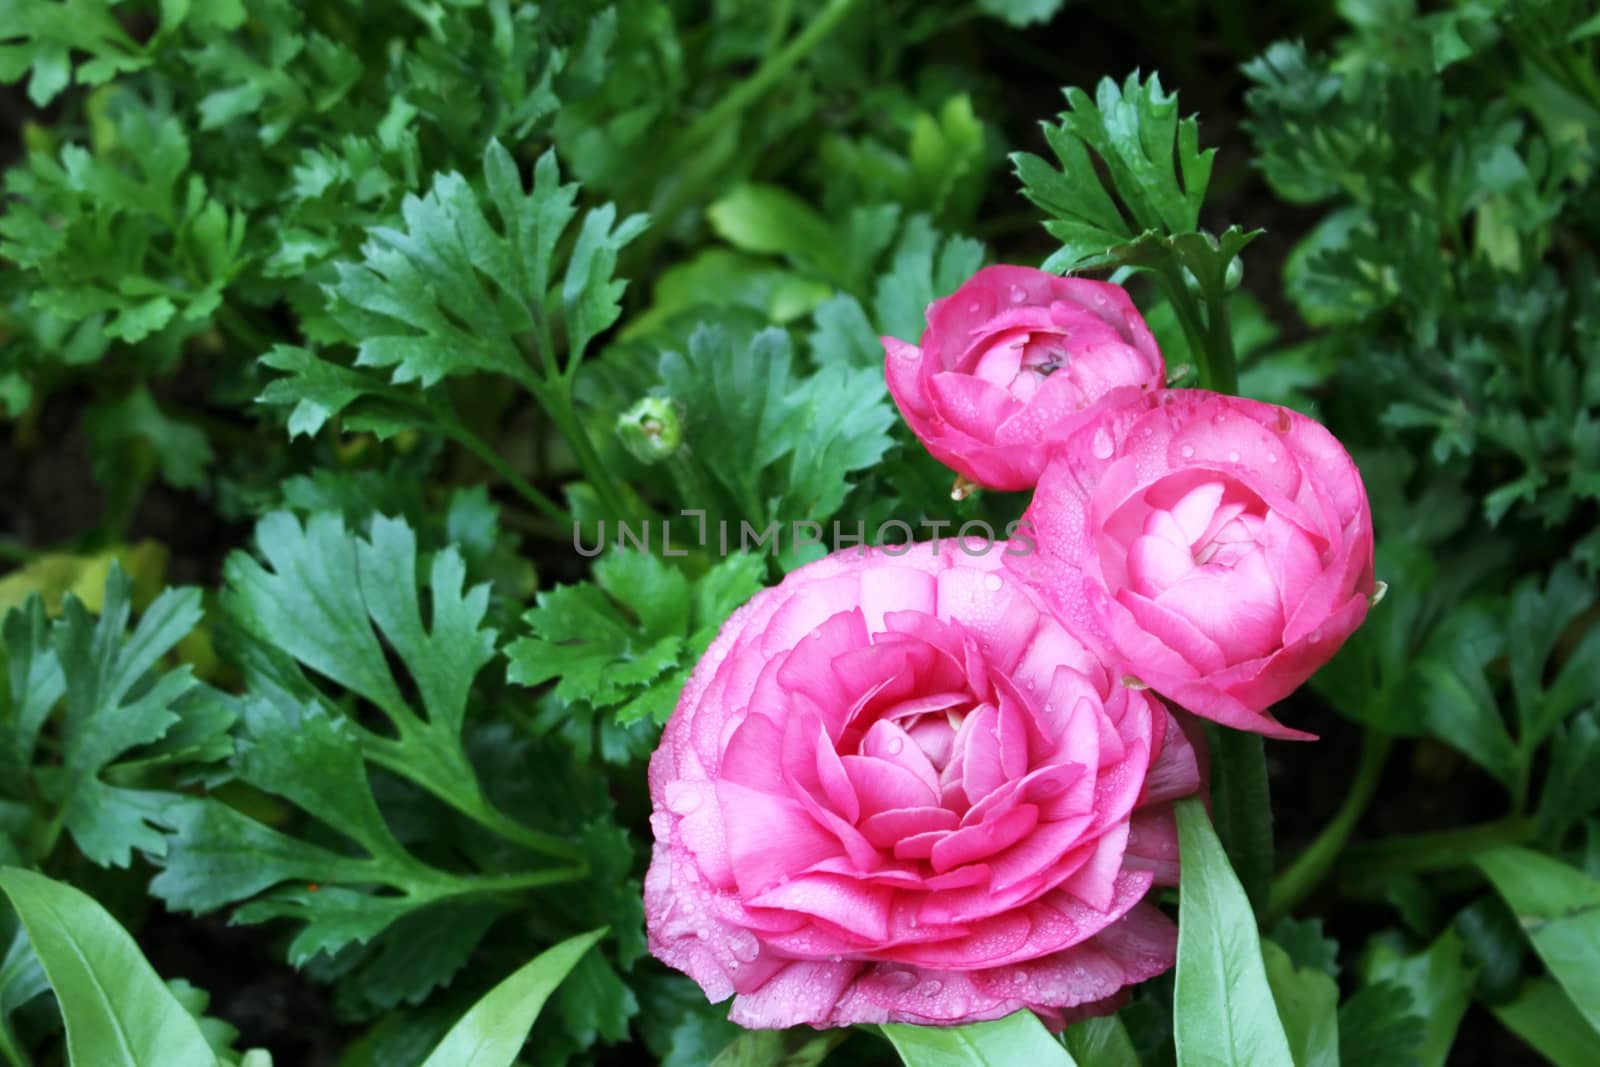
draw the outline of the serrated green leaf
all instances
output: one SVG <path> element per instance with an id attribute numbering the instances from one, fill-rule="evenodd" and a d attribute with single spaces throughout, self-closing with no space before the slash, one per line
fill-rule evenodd
<path id="1" fill-rule="evenodd" d="M 1410 990 L 1397 982 L 1385 981 L 1363 987 L 1341 1005 L 1338 1013 L 1339 1047 L 1342 1062 L 1380 1067 L 1417 1067 L 1421 1062 L 1419 1053 L 1428 1036 L 1427 1021 L 1413 1009 Z"/>
<path id="2" fill-rule="evenodd" d="M 0 887 L 17 910 L 60 1005 L 66 1027 L 69 1056 L 74 1063 L 124 1067 L 215 1067 L 217 1060 L 196 1023 L 173 996 L 128 935 L 105 910 L 82 892 L 28 870 L 0 868 Z"/>
<path id="3" fill-rule="evenodd" d="M 1339 995 L 1338 986 L 1331 977 L 1319 970 L 1297 967 L 1284 950 L 1271 941 L 1263 941 L 1262 952 L 1266 974 L 1281 1024 L 1292 1054 L 1294 1067 L 1340 1067 L 1337 1012 Z"/>
<path id="4" fill-rule="evenodd" d="M 1407 955 L 1388 941 L 1378 940 L 1373 944 L 1362 963 L 1362 975 L 1369 984 L 1397 986 L 1407 991 L 1412 1010 L 1425 1021 L 1422 1039 L 1415 1051 L 1416 1061 L 1424 1067 L 1441 1067 L 1447 1060 L 1465 1012 L 1471 1000 L 1471 980 L 1464 963 L 1464 946 L 1458 933 L 1450 927 L 1423 951 Z"/>

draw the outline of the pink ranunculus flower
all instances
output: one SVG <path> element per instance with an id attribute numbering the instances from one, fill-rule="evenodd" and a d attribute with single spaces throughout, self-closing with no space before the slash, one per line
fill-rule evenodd
<path id="1" fill-rule="evenodd" d="M 1050 1024 L 1113 1007 L 1119 990 L 1167 969 L 1175 958 L 1175 928 L 1144 896 L 1153 884 L 1175 884 L 1178 852 L 1170 801 L 1198 788 L 1196 753 L 1164 705 L 1112 678 L 1028 587 L 1005 572 L 1000 545 L 981 556 L 949 540 L 893 556 L 878 550 L 846 550 L 797 570 L 734 613 L 694 671 L 649 767 L 655 848 L 644 888 L 651 952 L 698 982 L 713 1001 L 735 996 L 729 1018 L 753 1029 L 886 1021 L 957 1025 L 1031 1008 Z"/>
<path id="2" fill-rule="evenodd" d="M 1117 285 L 1083 278 L 1067 278 L 1030 268 L 1000 265 L 981 269 L 951 295 L 929 305 L 920 347 L 885 336 L 888 388 L 911 428 L 934 457 L 974 483 L 993 489 L 1024 490 L 1036 485 L 1052 443 L 1064 440 L 1090 417 L 1097 404 L 1163 387 L 1165 368 L 1155 340 L 1125 291 Z"/>
<path id="3" fill-rule="evenodd" d="M 1080 432 L 1053 456 L 1025 517 L 1039 551 L 1009 560 L 1015 572 L 1039 588 L 1106 661 L 1201 717 L 1268 736 L 1308 739 L 1314 736 L 1279 724 L 1267 711 L 1324 664 L 1365 617 L 1374 588 L 1372 527 L 1368 501 L 1358 469 L 1339 442 L 1318 422 L 1282 407 L 1200 390 L 1170 390 L 1111 412 Z"/>

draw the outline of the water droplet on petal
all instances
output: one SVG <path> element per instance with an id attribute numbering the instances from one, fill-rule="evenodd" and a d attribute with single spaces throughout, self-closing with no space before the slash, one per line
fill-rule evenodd
<path id="1" fill-rule="evenodd" d="M 1114 445 L 1110 434 L 1103 426 L 1095 430 L 1091 442 L 1091 450 L 1095 458 L 1103 460 L 1110 458 L 1114 450 Z"/>
<path id="2" fill-rule="evenodd" d="M 1022 304 L 1026 299 L 1026 293 L 1020 286 L 1012 286 L 1009 294 L 1011 302 L 1015 304 Z"/>
<path id="3" fill-rule="evenodd" d="M 1230 463 L 1238 463 L 1241 457 L 1239 452 L 1236 450 L 1230 450 L 1228 454 L 1228 459 Z"/>
<path id="4" fill-rule="evenodd" d="M 915 983 L 916 977 L 912 971 L 900 969 L 882 971 L 882 978 L 885 983 L 897 988 L 906 989 Z"/>
<path id="5" fill-rule="evenodd" d="M 1195 450 L 1193 446 L 1185 444 L 1179 450 L 1181 458 L 1188 459 L 1193 457 Z"/>
<path id="6" fill-rule="evenodd" d="M 698 792 L 688 789 L 682 789 L 669 796 L 667 802 L 668 809 L 676 814 L 686 816 L 698 810 L 702 802 L 702 798 Z"/>
<path id="7" fill-rule="evenodd" d="M 1278 455 L 1274 452 L 1268 451 L 1265 456 L 1267 464 L 1276 464 L 1278 461 Z"/>
<path id="8" fill-rule="evenodd" d="M 733 954 L 738 960 L 746 963 L 753 962 L 759 954 L 760 948 L 756 938 L 747 931 L 740 931 L 732 937 L 730 947 Z"/>
<path id="9" fill-rule="evenodd" d="M 892 756 L 897 756 L 904 750 L 904 738 L 896 736 L 890 738 L 886 746 L 888 753 Z"/>
<path id="10" fill-rule="evenodd" d="M 930 979 L 922 984 L 917 991 L 924 997 L 932 997 L 937 995 L 943 988 L 943 983 L 935 979 Z"/>
<path id="11" fill-rule="evenodd" d="M 981 304 L 976 301 L 969 304 L 968 311 L 971 313 L 976 314 L 981 311 Z"/>
<path id="12" fill-rule="evenodd" d="M 1000 591 L 1003 585 L 1003 581 L 998 574 L 990 574 L 985 577 L 984 582 L 985 588 L 991 592 L 996 592 Z"/>
<path id="13" fill-rule="evenodd" d="M 1323 637 L 1323 631 L 1319 628 L 1312 630 L 1308 637 L 1309 641 L 1313 643 L 1320 642 Z"/>

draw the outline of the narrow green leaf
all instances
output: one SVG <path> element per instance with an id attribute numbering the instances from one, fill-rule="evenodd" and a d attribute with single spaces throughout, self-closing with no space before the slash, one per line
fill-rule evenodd
<path id="1" fill-rule="evenodd" d="M 72 887 L 16 867 L 0 869 L 0 887 L 15 907 L 54 990 L 65 1021 L 69 1058 L 73 1064 L 97 1067 L 216 1067 L 217 1061 L 199 1027 L 144 958 L 131 936 L 94 900 Z"/>
<path id="2" fill-rule="evenodd" d="M 1585 1019 L 1559 985 L 1547 978 L 1528 981 L 1517 997 L 1506 1004 L 1490 1006 L 1499 1021 L 1556 1067 L 1589 1067 L 1600 1062 L 1600 1034 Z"/>
<path id="3" fill-rule="evenodd" d="M 1518 917 L 1540 957 L 1591 1026 L 1600 1031 L 1600 882 L 1557 860 L 1526 849 L 1504 848 L 1481 853 L 1475 860 Z"/>
<path id="4" fill-rule="evenodd" d="M 421 1067 L 509 1067 L 516 1058 L 546 1000 L 577 963 L 607 931 L 603 928 L 569 939 L 550 948 L 507 978 L 478 1001 L 451 1029 Z"/>
<path id="5" fill-rule="evenodd" d="M 881 1030 L 894 1046 L 906 1067 L 1012 1067 L 1021 1063 L 1034 1067 L 1074 1067 L 1076 1061 L 1031 1012 L 1020 1011 L 1002 1019 L 946 1028 L 891 1024 L 884 1025 Z"/>
<path id="6" fill-rule="evenodd" d="M 1256 920 L 1199 798 L 1187 798 L 1176 805 L 1183 873 L 1174 1012 L 1174 1031 L 1179 1067 L 1251 1067 L 1294 1062 L 1277 1012 L 1265 1010 L 1274 1003 L 1264 967 Z"/>
<path id="7" fill-rule="evenodd" d="M 1087 1067 L 1140 1067 L 1140 1060 L 1127 1029 L 1119 1016 L 1112 1015 L 1087 1019 L 1068 1027 L 1064 1034 L 1065 1043 L 1072 1056 Z"/>

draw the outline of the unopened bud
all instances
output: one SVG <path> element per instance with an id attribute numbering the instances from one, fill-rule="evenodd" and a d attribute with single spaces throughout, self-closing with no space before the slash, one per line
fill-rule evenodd
<path id="1" fill-rule="evenodd" d="M 617 436 L 628 452 L 643 463 L 652 464 L 668 458 L 676 452 L 682 443 L 682 425 L 674 404 L 670 399 L 661 397 L 645 397 L 618 418 L 616 425 Z"/>

